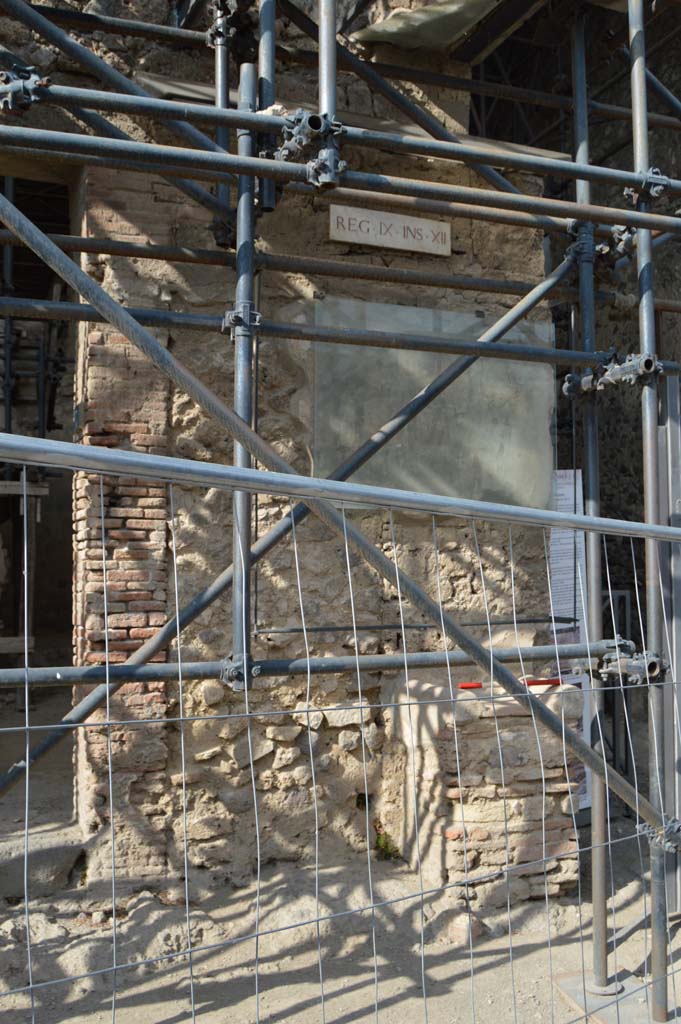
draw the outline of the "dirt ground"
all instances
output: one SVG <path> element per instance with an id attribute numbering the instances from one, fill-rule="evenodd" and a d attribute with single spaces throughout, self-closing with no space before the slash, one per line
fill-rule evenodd
<path id="1" fill-rule="evenodd" d="M 30 773 L 31 869 L 28 911 L 34 1003 L 22 989 L 28 982 L 28 951 L 23 883 L 23 786 L 1 804 L 0 1024 L 94 1024 L 112 1019 L 113 989 L 117 1024 L 172 1024 L 192 1020 L 192 994 L 195 1018 L 207 1024 L 298 1021 L 303 1022 L 428 1021 L 432 1024 L 501 1024 L 523 1022 L 561 1024 L 586 1019 L 556 990 L 555 979 L 563 973 L 588 971 L 590 955 L 589 857 L 583 854 L 581 898 L 528 902 L 476 915 L 469 930 L 467 916 L 443 893 L 429 894 L 421 903 L 417 875 L 402 862 L 371 859 L 375 912 L 364 909 L 370 902 L 366 854 L 321 845 L 318 903 L 314 867 L 282 862 L 263 867 L 260 885 L 237 889 L 218 882 L 190 894 L 189 923 L 193 956 L 187 956 L 187 922 L 183 882 L 163 891 L 122 891 L 116 897 L 116 974 L 112 972 L 114 937 L 111 894 L 91 891 L 83 875 L 81 839 L 72 823 L 70 744 Z M 612 886 L 616 893 L 611 924 L 617 937 L 613 968 L 642 982 L 635 999 L 644 1021 L 649 1018 L 643 981 L 649 934 L 643 923 L 648 848 L 635 837 L 633 819 L 621 815 L 612 821 Z M 5 735 L 2 746 L 13 758 L 21 754 L 23 737 Z M 53 720 L 61 696 L 35 711 Z M 20 711 L 5 706 L 3 721 L 20 723 Z M 681 1005 L 673 983 L 669 993 L 673 1008 Z M 674 955 L 679 942 L 672 928 Z M 580 838 L 588 846 L 588 830 Z"/>

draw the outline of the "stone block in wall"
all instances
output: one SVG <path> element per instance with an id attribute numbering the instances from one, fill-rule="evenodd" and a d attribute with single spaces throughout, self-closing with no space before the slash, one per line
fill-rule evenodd
<path id="1" fill-rule="evenodd" d="M 409 745 L 389 737 L 380 711 L 323 712 L 323 705 L 344 708 L 357 700 L 349 680 L 314 679 L 315 707 L 307 722 L 305 680 L 268 681 L 269 691 L 252 695 L 255 708 L 276 704 L 290 713 L 252 726 L 263 857 L 306 860 L 315 844 L 314 796 L 318 797 L 322 832 L 358 851 L 366 845 L 360 717 L 368 756 L 369 802 L 375 798 L 389 823 L 404 810 Z M 122 781 L 115 800 L 132 807 L 130 832 L 120 832 L 130 851 L 121 863 L 130 874 L 179 870 L 182 781 L 188 793 L 190 864 L 238 880 L 250 879 L 254 861 L 252 783 L 243 717 L 210 721 L 211 713 L 233 714 L 242 706 L 227 689 L 212 681 L 212 687 L 187 687 L 184 711 L 207 719 L 187 727 L 187 761 L 183 766 L 177 732 L 153 725 L 148 761 L 131 738 L 115 750 Z M 81 333 L 78 400 L 85 443 L 216 460 L 231 458 L 231 441 L 187 397 L 172 392 L 136 349 L 116 332 L 93 325 Z M 104 491 L 110 613 L 109 660 L 123 662 L 159 625 L 171 598 L 166 531 L 168 508 L 166 490 L 134 480 L 107 480 Z M 164 183 L 137 175 L 93 170 L 85 177 L 85 234 L 173 244 L 209 245 L 204 215 Z M 500 241 L 473 254 L 473 225 L 465 217 L 453 222 L 454 249 L 443 262 L 402 254 L 346 250 L 328 238 L 328 214 L 323 203 L 286 197 L 272 216 L 259 223 L 262 250 L 462 273 L 486 273 L 497 264 Z M 233 287 L 233 273 L 225 269 L 106 257 L 87 267 L 124 303 L 222 314 Z M 311 356 L 305 346 L 262 341 L 259 430 L 303 472 L 310 472 Z M 76 482 L 76 652 L 82 663 L 100 663 L 104 659 L 103 586 L 98 478 L 81 476 Z M 175 498 L 181 587 L 188 596 L 206 584 L 206 573 L 231 562 L 230 497 L 222 492 L 183 489 Z M 297 532 L 306 615 L 312 624 L 334 617 L 351 622 L 344 546 L 311 520 Z M 456 871 L 460 851 L 442 829 L 457 824 L 446 791 L 456 789 L 444 751 L 451 737 L 445 730 L 438 746 L 424 741 L 416 762 L 424 783 L 423 829 L 429 840 L 423 863 L 427 877 L 440 878 Z M 264 315 L 278 320 L 292 298 L 313 298 L 327 291 L 353 298 L 387 302 L 394 298 L 374 282 L 265 274 L 261 299 Z M 276 549 L 259 568 L 260 610 L 265 626 L 301 625 L 291 544 Z M 160 340 L 229 402 L 233 365 L 227 339 L 178 331 Z M 79 749 L 81 820 L 105 840 L 108 822 L 107 762 L 101 733 L 97 744 Z M 454 540 L 455 531 L 443 523 L 441 565 L 446 597 L 467 610 L 481 605 L 474 587 L 470 539 Z M 350 561 L 358 621 L 396 621 L 396 596 L 353 556 Z M 128 719 L 177 715 L 177 689 L 122 688 L 111 705 L 117 717 Z M 213 606 L 187 634 L 186 647 L 196 659 L 225 657 L 230 610 L 224 603 Z M 407 527 L 398 521 L 399 553 L 417 577 L 432 581 L 434 559 L 427 555 L 431 525 Z M 542 252 L 538 238 L 529 231 L 523 248 L 504 239 L 509 277 L 530 273 Z M 356 513 L 363 530 L 390 554 L 389 530 L 382 515 Z M 479 798 L 498 806 L 498 764 L 479 765 Z M 479 297 L 444 289 L 427 295 L 432 306 L 477 308 Z M 470 184 L 471 174 L 464 167 L 418 162 L 428 177 Z M 258 656 L 291 653 L 292 640 L 275 632 L 258 640 Z M 277 499 L 259 505 L 260 533 L 278 520 L 286 503 Z M 383 632 L 361 642 L 379 653 L 398 649 L 398 637 Z M 480 729 L 475 745 L 495 747 L 489 721 L 477 714 L 468 725 Z M 380 116 L 381 104 L 360 84 L 351 101 Z M 331 653 L 346 640 L 313 635 L 314 653 Z M 427 302 L 422 288 L 400 288 L 398 302 L 417 305 Z M 416 161 L 390 157 L 389 171 L 415 175 Z M 534 764 L 517 764 L 516 779 L 532 783 Z M 366 152 L 351 157 L 385 165 L 387 157 Z M 370 843 L 376 843 L 380 821 L 372 808 Z M 513 793 L 518 808 L 529 807 L 532 793 Z M 372 678 L 372 690 L 367 702 L 377 704 L 378 687 Z M 509 593 L 491 597 L 503 611 Z M 509 714 L 504 730 L 516 730 L 516 716 Z M 97 865 L 106 870 L 106 846 Z"/>
<path id="2" fill-rule="evenodd" d="M 385 704 L 394 706 L 391 716 L 391 737 L 405 748 L 401 806 L 394 806 L 385 821 L 400 853 L 415 868 L 420 865 L 424 887 L 470 887 L 479 908 L 499 906 L 506 900 L 509 886 L 513 896 L 543 896 L 545 880 L 554 892 L 565 892 L 576 882 L 578 870 L 572 803 L 577 789 L 577 771 L 571 755 L 565 755 L 562 741 L 540 725 L 536 731 L 528 707 L 508 697 L 501 689 L 456 690 L 453 702 L 449 686 L 438 685 L 437 673 L 429 673 L 426 678 L 413 678 L 384 693 Z M 578 688 L 565 684 L 533 688 L 533 692 L 570 725 L 578 720 L 582 711 L 582 695 Z"/>

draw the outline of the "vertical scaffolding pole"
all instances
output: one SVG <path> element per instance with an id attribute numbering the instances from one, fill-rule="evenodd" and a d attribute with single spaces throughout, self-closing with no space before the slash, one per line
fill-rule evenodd
<path id="1" fill-rule="evenodd" d="M 651 941 L 652 1015 L 655 1022 L 668 1020 L 667 997 L 667 926 L 665 852 L 661 846 L 651 843 Z M 643 0 L 628 0 L 629 35 L 631 59 L 631 90 L 634 169 L 645 182 L 650 166 L 649 156 Z M 644 518 L 647 523 L 659 523 L 658 420 L 658 402 L 657 379 L 653 376 L 642 380 L 642 415 Z M 656 351 L 652 242 L 650 230 L 642 229 L 637 231 L 637 261 L 639 296 L 640 353 L 655 356 Z M 649 707 L 649 741 L 650 801 L 657 810 L 662 811 L 664 786 L 664 673 L 660 673 L 659 681 L 648 681 Z M 645 544 L 646 610 L 646 645 L 650 651 L 662 652 L 662 616 L 657 543 L 648 539 Z M 643 186 L 638 205 L 641 211 L 648 212 L 650 202 Z"/>
<path id="2" fill-rule="evenodd" d="M 4 419 L 4 433 L 12 433 L 13 363 L 13 321 L 11 317 L 5 317 L 3 324 L 3 352 L 4 362 L 3 385 Z M 4 245 L 3 250 L 2 273 L 2 294 L 12 296 L 14 290 L 13 283 L 14 257 L 13 245 Z M 14 178 L 7 176 L 4 180 L 4 194 L 10 203 L 14 203 Z M 12 471 L 10 466 L 6 466 L 5 475 L 10 476 Z"/>
<path id="3" fill-rule="evenodd" d="M 337 19 L 336 0 L 319 0 L 319 112 L 323 122 L 327 124 L 326 137 L 319 154 L 319 162 L 322 169 L 319 176 L 319 183 L 326 186 L 332 186 L 337 183 L 338 174 L 339 156 L 337 141 L 328 127 L 337 118 L 337 51 L 336 28 Z"/>
<path id="4" fill-rule="evenodd" d="M 252 413 L 252 380 L 253 332 L 255 321 L 254 292 L 254 201 L 255 179 L 249 175 L 240 175 L 238 179 L 235 306 L 232 316 L 232 336 L 234 343 L 234 411 L 250 426 Z M 250 588 L 251 498 L 247 492 L 235 491 L 233 497 L 233 656 L 237 666 L 241 664 L 245 684 L 250 656 Z M 253 111 L 257 108 L 257 72 L 255 64 L 245 63 L 240 67 L 239 109 Z M 237 135 L 239 156 L 252 156 L 254 148 L 252 132 L 246 129 L 239 129 Z M 249 468 L 252 461 L 247 449 L 238 443 L 234 443 L 234 466 Z"/>
<path id="5" fill-rule="evenodd" d="M 229 90 L 230 41 L 227 19 L 229 12 L 226 0 L 215 0 L 213 7 L 214 20 L 210 34 L 214 46 L 215 62 L 215 107 L 219 109 L 228 109 L 230 105 Z M 222 247 L 231 247 L 230 243 L 234 237 L 223 213 L 214 219 L 213 226 L 216 244 Z M 225 152 L 230 150 L 230 132 L 226 126 L 222 125 L 216 127 L 216 142 Z M 216 197 L 228 210 L 229 206 L 229 184 L 219 180 L 216 184 Z"/>
<path id="6" fill-rule="evenodd" d="M 591 834 L 591 859 L 593 924 L 593 983 L 590 987 L 600 995 L 611 991 L 608 987 L 607 922 L 607 867 L 608 863 L 607 792 L 603 781 L 594 777 L 592 781 Z M 572 28 L 572 60 L 574 159 L 582 163 L 589 163 L 588 94 L 586 68 L 586 14 L 579 12 Z M 578 225 L 577 242 L 579 278 L 579 306 L 581 345 L 585 351 L 596 352 L 594 264 L 594 228 L 592 223 L 583 222 Z M 584 398 L 584 429 L 583 452 L 585 514 L 600 516 L 599 448 L 597 395 L 591 394 Z M 602 639 L 601 556 L 600 536 L 595 533 L 586 533 L 586 585 L 587 625 L 590 643 Z M 602 756 L 602 719 L 604 703 L 599 676 L 592 676 L 593 696 L 592 743 Z M 587 204 L 591 202 L 591 183 L 583 178 L 575 181 L 576 202 Z"/>
<path id="7" fill-rule="evenodd" d="M 262 110 L 269 108 L 275 103 L 276 97 L 275 75 L 276 71 L 276 0 L 259 0 L 259 25 L 260 33 L 258 51 L 258 107 Z M 276 195 L 275 182 L 271 179 L 260 179 L 259 184 L 259 200 L 260 210 L 264 212 L 274 210 L 276 203 Z M 271 136 L 263 138 L 263 150 L 269 154 L 274 148 L 275 142 Z"/>

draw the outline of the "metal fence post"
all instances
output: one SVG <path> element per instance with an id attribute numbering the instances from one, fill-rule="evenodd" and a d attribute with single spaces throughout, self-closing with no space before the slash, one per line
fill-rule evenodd
<path id="1" fill-rule="evenodd" d="M 254 330 L 256 314 L 254 304 L 254 205 L 255 179 L 249 175 L 240 175 L 238 179 L 235 306 L 231 316 L 234 347 L 234 410 L 248 425 L 252 422 L 252 387 Z M 243 669 L 243 683 L 247 681 L 250 656 L 250 559 L 251 537 L 251 495 L 243 491 L 235 491 L 233 497 L 233 552 L 234 578 L 232 598 L 233 618 L 233 656 Z M 240 109 L 255 110 L 257 102 L 257 67 L 252 63 L 243 63 L 240 68 L 239 105 Z M 254 147 L 254 137 L 250 129 L 240 128 L 237 133 L 239 155 L 252 156 Z M 234 465 L 244 468 L 251 468 L 251 457 L 246 448 L 235 440 L 234 449 Z"/>
<path id="2" fill-rule="evenodd" d="M 655 1022 L 668 1020 L 667 965 L 666 853 L 660 845 L 651 842 L 651 941 L 652 1015 Z M 628 0 L 629 37 L 631 57 L 631 84 L 634 169 L 645 180 L 650 168 L 648 136 L 644 19 L 643 0 Z M 657 380 L 654 375 L 644 381 L 642 387 L 642 417 L 644 516 L 646 523 L 659 522 L 658 421 L 658 397 Z M 640 349 L 643 354 L 656 355 L 656 340 L 653 283 L 653 257 L 651 232 L 641 228 L 637 233 L 637 262 L 639 293 L 639 319 Z M 665 680 L 662 673 L 662 679 L 648 684 L 649 702 L 649 738 L 650 802 L 662 813 L 664 793 L 664 688 L 659 684 Z M 645 546 L 646 616 L 646 643 L 649 650 L 660 652 L 662 648 L 662 614 L 659 575 L 658 544 L 648 539 Z M 651 203 L 643 185 L 637 207 L 646 213 Z"/>
<path id="3" fill-rule="evenodd" d="M 607 826 L 607 789 L 602 780 L 594 777 L 592 781 L 591 842 L 592 909 L 593 913 L 592 936 L 593 990 L 601 995 L 615 990 L 608 985 L 607 902 L 608 831 Z M 589 163 L 589 119 L 586 65 L 586 15 L 580 11 L 572 28 L 572 59 L 574 159 L 581 163 Z M 594 226 L 587 222 L 581 222 L 577 230 L 579 281 L 579 310 L 582 348 L 588 352 L 596 351 L 594 264 Z M 584 480 L 584 505 L 586 514 L 600 516 L 600 487 L 598 417 L 598 395 L 590 394 L 584 398 L 584 427 L 583 450 Z M 601 539 L 597 533 L 586 533 L 586 586 L 587 626 L 590 642 L 602 639 L 601 556 Z M 604 699 L 597 671 L 592 675 L 593 699 L 592 744 L 603 755 L 601 742 Z M 575 196 L 578 203 L 591 203 L 591 182 L 585 179 L 576 179 Z"/>

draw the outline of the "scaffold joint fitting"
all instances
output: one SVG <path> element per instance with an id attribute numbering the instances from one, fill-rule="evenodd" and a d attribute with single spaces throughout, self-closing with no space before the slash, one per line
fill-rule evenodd
<path id="1" fill-rule="evenodd" d="M 253 663 L 253 659 L 250 655 L 245 658 L 242 655 L 225 658 L 223 662 L 220 677 L 221 681 L 229 686 L 236 692 L 240 692 L 244 690 L 249 678 L 254 678 L 260 675 L 260 666 Z"/>
<path id="2" fill-rule="evenodd" d="M 674 853 L 678 852 L 681 848 L 681 821 L 675 818 L 671 818 L 664 821 L 663 825 L 654 827 L 644 821 L 637 824 L 637 832 L 647 838 L 650 844 L 656 846 L 660 847 L 667 852 Z"/>
<path id="3" fill-rule="evenodd" d="M 633 645 L 629 644 L 625 647 L 621 644 L 614 650 L 604 655 L 600 671 L 601 677 L 605 679 L 614 676 L 622 678 L 626 676 L 628 681 L 628 685 L 642 685 L 648 683 L 653 683 L 660 679 L 665 673 L 667 666 L 663 658 L 655 652 L 647 651 L 633 652 Z"/>
<path id="4" fill-rule="evenodd" d="M 569 398 L 577 398 L 585 394 L 603 390 L 608 386 L 618 384 L 634 385 L 640 381 L 662 371 L 664 366 L 653 354 L 630 354 L 620 363 L 616 354 L 609 360 L 584 373 L 572 372 L 566 376 L 563 386 L 563 394 Z"/>
<path id="5" fill-rule="evenodd" d="M 667 176 L 663 175 L 659 168 L 651 167 L 646 174 L 642 175 L 639 186 L 626 187 L 623 191 L 625 198 L 629 199 L 635 205 L 641 197 L 647 198 L 652 200 L 659 199 L 669 191 L 670 185 L 670 180 Z"/>
<path id="6" fill-rule="evenodd" d="M 222 333 L 229 333 L 234 341 L 236 333 L 240 328 L 249 331 L 256 330 L 260 325 L 262 321 L 262 316 L 255 308 L 253 302 L 245 301 L 236 304 L 234 309 L 227 311 L 223 319 L 222 328 Z"/>
<path id="7" fill-rule="evenodd" d="M 274 154 L 276 159 L 284 161 L 298 161 L 310 155 L 314 148 L 318 150 L 328 144 L 329 137 L 342 134 L 342 125 L 338 122 L 332 121 L 324 115 L 308 111 L 301 108 L 296 110 L 286 118 L 286 122 L 282 130 L 283 144 Z"/>
<path id="8" fill-rule="evenodd" d="M 8 112 L 18 109 L 24 109 L 40 99 L 39 89 L 50 84 L 50 79 L 39 75 L 34 67 L 23 67 L 16 65 L 10 70 L 0 71 L 0 110 Z"/>

